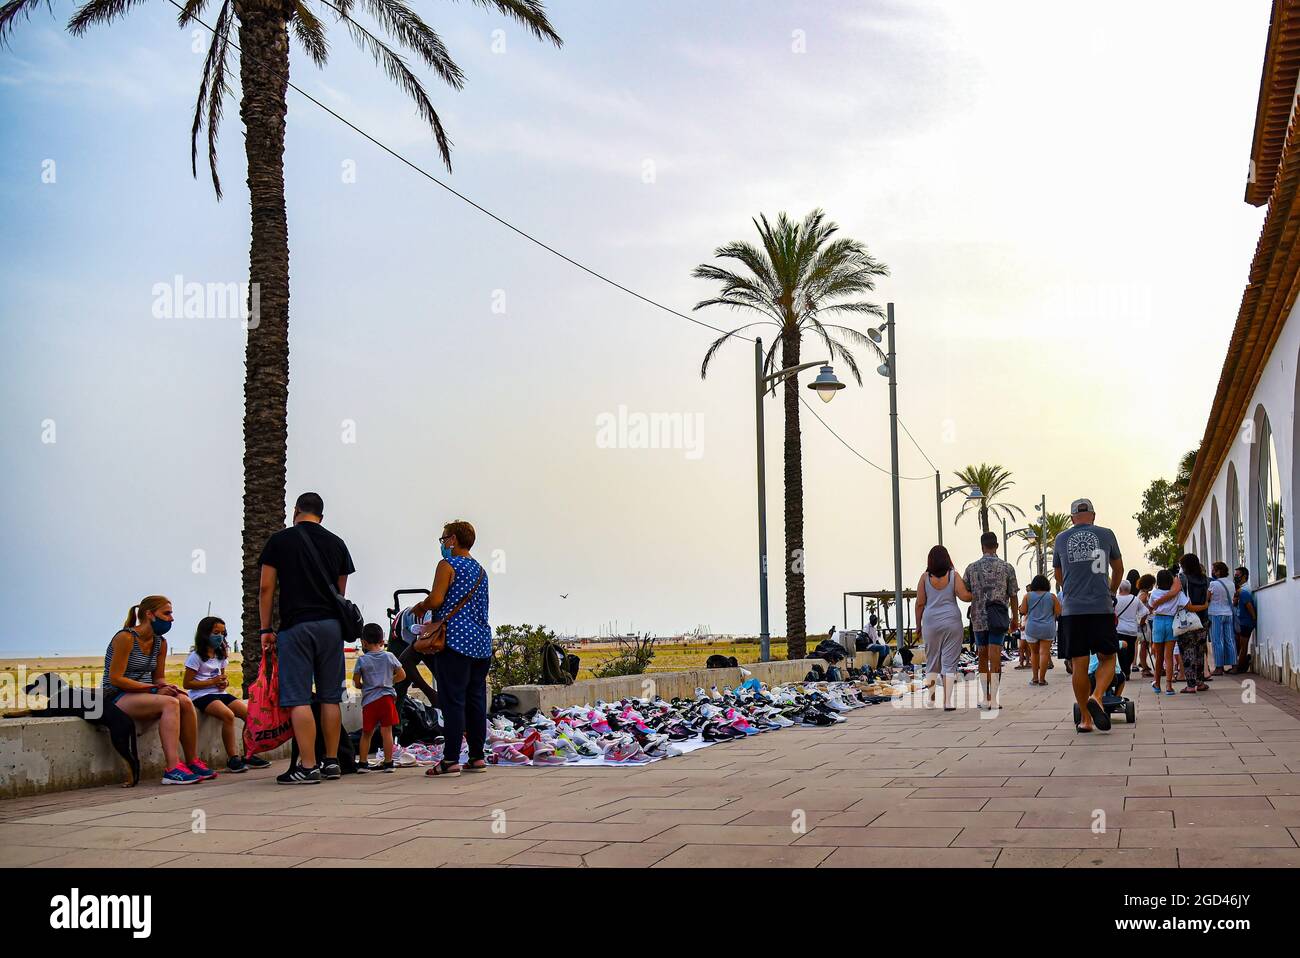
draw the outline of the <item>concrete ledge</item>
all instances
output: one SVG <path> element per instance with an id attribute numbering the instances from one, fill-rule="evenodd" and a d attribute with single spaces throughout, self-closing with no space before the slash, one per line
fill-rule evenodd
<path id="1" fill-rule="evenodd" d="M 568 686 L 554 685 L 528 685 L 507 687 L 503 691 L 519 698 L 519 711 L 525 713 L 537 708 L 546 713 L 552 708 L 593 703 L 597 700 L 616 701 L 624 698 L 661 696 L 665 699 L 676 697 L 693 697 L 696 687 L 735 687 L 747 678 L 739 668 L 701 669 L 681 672 L 651 673 L 580 681 Z M 824 665 L 819 658 L 749 664 L 743 667 L 755 677 L 769 685 L 802 680 L 814 663 Z"/>
<path id="2" fill-rule="evenodd" d="M 0 798 L 27 796 L 62 790 L 126 783 L 129 779 L 129 767 L 112 746 L 107 732 L 80 718 L 70 717 L 42 718 L 25 717 L 0 720 Z M 142 781 L 161 778 L 163 770 L 163 756 L 155 723 L 137 727 Z M 219 722 L 200 714 L 198 721 L 198 755 L 218 772 L 224 769 L 226 760 Z M 350 731 L 360 726 L 359 700 L 343 702 L 343 725 Z M 281 748 L 261 754 L 271 760 L 288 759 L 291 745 L 287 743 Z M 242 735 L 242 723 L 236 720 L 237 731 Z"/>

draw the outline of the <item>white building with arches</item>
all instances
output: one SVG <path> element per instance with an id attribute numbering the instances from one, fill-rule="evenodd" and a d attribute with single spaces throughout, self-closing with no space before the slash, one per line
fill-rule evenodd
<path id="1" fill-rule="evenodd" d="M 1217 561 L 1248 568 L 1259 615 L 1254 669 L 1261 674 L 1300 689 L 1300 558 L 1294 490 L 1300 483 L 1300 463 L 1295 412 L 1300 393 L 1300 320 L 1297 316 L 1297 294 L 1300 290 L 1300 116 L 1296 108 L 1300 85 L 1300 0 L 1275 0 L 1265 54 L 1245 200 L 1268 209 L 1189 487 L 1178 534 L 1183 546 L 1206 562 Z"/>

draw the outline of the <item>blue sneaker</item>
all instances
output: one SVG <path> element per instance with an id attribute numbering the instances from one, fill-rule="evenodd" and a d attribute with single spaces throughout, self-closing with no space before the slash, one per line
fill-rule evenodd
<path id="1" fill-rule="evenodd" d="M 174 768 L 169 770 L 164 773 L 162 780 L 162 785 L 183 785 L 194 784 L 200 781 L 200 777 L 188 770 L 186 766 L 179 765 Z"/>

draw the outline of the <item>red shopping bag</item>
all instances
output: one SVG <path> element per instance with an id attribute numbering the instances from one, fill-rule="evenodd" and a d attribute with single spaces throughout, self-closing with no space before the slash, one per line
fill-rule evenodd
<path id="1" fill-rule="evenodd" d="M 244 726 L 243 739 L 245 757 L 274 749 L 291 739 L 293 733 L 289 710 L 279 706 L 278 663 L 273 651 L 268 650 L 263 659 L 263 668 L 261 674 L 250 689 L 247 718 Z"/>

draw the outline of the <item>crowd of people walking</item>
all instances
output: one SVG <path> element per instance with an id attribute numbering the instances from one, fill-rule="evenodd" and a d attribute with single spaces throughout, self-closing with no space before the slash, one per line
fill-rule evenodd
<path id="1" fill-rule="evenodd" d="M 1139 669 L 1156 692 L 1193 694 L 1207 691 L 1215 675 L 1245 671 L 1250 640 L 1257 618 L 1248 570 L 1241 566 L 1230 574 L 1226 563 L 1214 561 L 1208 575 L 1197 555 L 1184 554 L 1175 567 L 1146 575 L 1125 568 L 1113 530 L 1097 525 L 1093 503 L 1085 497 L 1070 504 L 1071 527 L 1057 537 L 1051 549 L 1055 594 L 1045 574 L 1035 576 L 1021 597 L 1014 566 L 998 557 L 998 537 L 989 531 L 980 537 L 982 556 L 959 573 L 944 546 L 932 547 L 917 587 L 916 622 L 926 653 L 925 694 L 934 703 L 941 685 L 945 710 L 956 710 L 957 667 L 965 630 L 958 601 L 969 603 L 970 635 L 978 656 L 977 708 L 997 710 L 1004 646 L 1015 637 L 1020 641 L 1022 661 L 1016 668 L 1031 671 L 1030 685 L 1047 686 L 1053 646 L 1070 675 L 1079 715 L 1076 732 L 1109 731 L 1110 719 L 1102 700 L 1107 690 L 1121 691 L 1130 673 Z"/>

